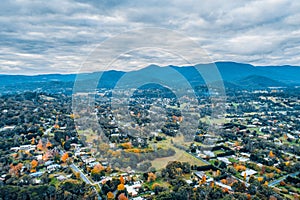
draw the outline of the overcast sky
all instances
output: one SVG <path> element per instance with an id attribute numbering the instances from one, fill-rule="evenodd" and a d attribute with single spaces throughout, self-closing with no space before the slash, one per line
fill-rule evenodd
<path id="1" fill-rule="evenodd" d="M 258 65 L 300 65 L 300 1 L 275 0 L 263 1 L 238 1 L 234 0 L 206 1 L 188 0 L 152 1 L 130 0 L 126 1 L 114 0 L 105 0 L 101 1 L 87 0 L 1 0 L 0 13 L 0 73 L 13 74 L 69 73 L 75 73 L 97 45 L 106 40 L 116 37 L 123 32 L 150 27 L 162 28 L 179 33 L 195 42 L 205 51 L 212 61 L 231 61 L 247 63 Z M 170 52 L 166 54 L 150 49 L 138 51 L 129 49 L 117 59 L 116 65 L 117 69 L 127 70 L 125 64 L 130 56 L 132 63 L 153 63 L 162 65 L 179 64 Z M 121 62 L 124 57 L 126 62 Z"/>

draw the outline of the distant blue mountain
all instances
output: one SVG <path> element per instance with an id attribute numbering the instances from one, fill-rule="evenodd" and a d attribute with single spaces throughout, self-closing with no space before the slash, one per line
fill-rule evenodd
<path id="1" fill-rule="evenodd" d="M 80 74 L 80 79 L 76 80 L 83 83 L 88 82 L 85 80 L 93 80 L 98 82 L 98 87 L 114 88 L 114 87 L 122 84 L 123 87 L 129 87 L 142 84 L 146 81 L 151 81 L 155 83 L 165 79 L 167 83 L 176 87 L 182 86 L 183 81 L 187 82 L 194 87 L 205 84 L 204 78 L 197 71 L 193 66 L 186 66 L 182 67 L 176 66 L 168 66 L 162 67 L 155 65 L 149 65 L 149 66 L 136 71 L 127 72 L 111 70 L 113 71 L 88 73 Z M 225 87 L 256 88 L 272 87 L 285 86 L 283 87 L 300 85 L 300 66 L 254 66 L 249 64 L 245 64 L 232 62 L 216 62 L 215 64 L 220 74 Z M 75 74 L 48 74 L 46 75 L 25 76 L 23 75 L 0 75 L 0 87 L 1 93 L 8 93 L 21 92 L 27 90 L 39 90 L 49 92 L 71 92 L 75 81 L 78 76 Z M 211 68 L 212 64 L 200 64 L 196 67 L 208 73 Z M 98 80 L 101 74 L 102 75 L 100 80 Z"/>

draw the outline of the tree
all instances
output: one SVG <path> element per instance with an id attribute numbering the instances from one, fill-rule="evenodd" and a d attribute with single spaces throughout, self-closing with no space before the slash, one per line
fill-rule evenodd
<path id="1" fill-rule="evenodd" d="M 75 177 L 78 179 L 80 179 L 80 172 L 74 172 Z"/>
<path id="2" fill-rule="evenodd" d="M 125 190 L 125 188 L 124 184 L 119 184 L 117 187 L 118 192 L 119 191 L 121 191 Z"/>
<path id="3" fill-rule="evenodd" d="M 239 181 L 237 181 L 233 183 L 232 188 L 235 192 L 245 192 L 246 187 L 244 183 Z"/>
<path id="4" fill-rule="evenodd" d="M 23 164 L 21 163 L 19 163 L 15 165 L 14 164 L 10 164 L 10 168 L 9 172 L 12 174 L 17 175 L 15 176 L 19 176 L 19 172 L 23 166 Z"/>
<path id="5" fill-rule="evenodd" d="M 35 143 L 35 139 L 36 138 L 32 137 L 31 142 L 32 145 L 36 144 Z"/>
<path id="6" fill-rule="evenodd" d="M 107 199 L 109 200 L 113 200 L 114 199 L 114 195 L 110 190 L 107 194 Z"/>
<path id="7" fill-rule="evenodd" d="M 52 147 L 52 143 L 48 140 L 46 144 L 46 146 L 47 148 Z"/>
<path id="8" fill-rule="evenodd" d="M 128 198 L 124 195 L 126 194 L 122 193 L 118 196 L 118 200 L 128 200 Z"/>
<path id="9" fill-rule="evenodd" d="M 104 170 L 105 169 L 102 165 L 98 163 L 98 165 L 97 163 L 91 171 L 93 173 L 97 174 Z"/>
<path id="10" fill-rule="evenodd" d="M 222 179 L 221 182 L 221 183 L 226 184 L 227 184 L 227 180 L 226 179 Z"/>
<path id="11" fill-rule="evenodd" d="M 156 180 L 156 176 L 153 172 L 149 172 L 148 174 L 148 178 L 147 181 L 150 182 L 155 181 Z"/>
<path id="12" fill-rule="evenodd" d="M 262 182 L 264 178 L 263 177 L 259 177 L 256 179 L 260 182 Z"/>
<path id="13" fill-rule="evenodd" d="M 41 139 L 40 139 L 37 145 L 37 149 L 39 150 L 43 150 L 43 144 Z"/>
<path id="14" fill-rule="evenodd" d="M 31 168 L 34 169 L 38 166 L 38 161 L 34 160 L 32 160 L 31 163 Z"/>
<path id="15" fill-rule="evenodd" d="M 65 163 L 69 157 L 68 153 L 64 153 L 61 157 L 61 161 Z"/>
<path id="16" fill-rule="evenodd" d="M 205 183 L 206 181 L 206 175 L 203 175 L 202 178 L 202 182 Z"/>
<path id="17" fill-rule="evenodd" d="M 99 181 L 104 174 L 104 172 L 105 168 L 100 164 L 96 164 L 92 170 L 91 169 L 91 174 L 94 180 L 95 179 L 97 181 Z"/>
<path id="18" fill-rule="evenodd" d="M 125 181 L 122 175 L 120 177 L 120 182 L 121 184 L 125 184 Z"/>

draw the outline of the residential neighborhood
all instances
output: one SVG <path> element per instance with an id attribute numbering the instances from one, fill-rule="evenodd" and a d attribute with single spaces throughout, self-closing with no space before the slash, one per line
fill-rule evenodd
<path id="1" fill-rule="evenodd" d="M 17 186 L 27 187 L 34 191 L 47 184 L 44 194 L 45 198 L 52 199 L 68 198 L 73 195 L 85 199 L 181 199 L 180 195 L 188 195 L 192 199 L 213 198 L 288 199 L 299 199 L 300 161 L 299 131 L 300 125 L 299 116 L 300 102 L 299 97 L 291 95 L 287 98 L 282 90 L 258 90 L 245 92 L 235 91 L 235 96 L 228 96 L 224 106 L 226 110 L 223 116 L 211 117 L 209 109 L 211 105 L 205 101 L 206 96 L 199 96 L 202 110 L 187 102 L 184 107 L 194 108 L 188 113 L 195 117 L 199 111 L 199 124 L 195 130 L 184 132 L 180 127 L 185 119 L 178 98 L 165 91 L 165 97 L 158 88 L 137 90 L 128 106 L 130 119 L 126 123 L 124 107 L 120 107 L 117 114 L 113 113 L 108 103 L 109 91 L 100 91 L 96 94 L 100 97 L 94 108 L 99 120 L 99 126 L 86 125 L 86 127 L 79 127 L 75 120 L 84 120 L 87 110 L 73 114 L 68 104 L 70 100 L 68 96 L 33 93 L 29 92 L 21 95 L 3 96 L 1 100 L 1 166 L 1 187 L 12 191 Z M 40 192 L 18 193 L 15 199 L 22 199 L 21 194 L 33 199 Z M 164 111 L 166 116 L 155 116 Z M 71 188 L 81 187 L 80 191 Z M 80 95 L 82 101 L 86 95 Z M 146 128 L 151 125 L 157 128 Z"/>

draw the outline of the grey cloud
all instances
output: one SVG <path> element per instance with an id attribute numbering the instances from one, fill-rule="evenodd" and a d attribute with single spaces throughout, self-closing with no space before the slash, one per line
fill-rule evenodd
<path id="1" fill-rule="evenodd" d="M 224 0 L 210 1 L 206 0 L 202 1 L 186 0 L 163 1 L 153 0 L 148 1 L 128 0 L 124 1 L 110 0 L 52 0 L 44 1 L 34 0 L 13 1 L 5 0 L 1 2 L 0 13 L 0 73 L 67 73 L 76 71 L 84 60 L 96 45 L 125 31 L 147 27 L 157 27 L 170 29 L 182 33 L 183 37 L 191 38 L 203 48 L 213 60 L 230 60 L 238 62 L 246 62 L 259 65 L 280 65 L 284 64 L 299 65 L 300 24 L 298 19 L 300 15 L 300 3 L 296 1 L 281 0 L 247 1 Z M 151 51 L 143 52 L 139 56 L 135 51 L 132 61 L 137 58 L 143 62 L 135 61 L 135 63 L 145 63 L 154 59 L 161 65 L 177 63 L 170 56 Z M 125 62 L 130 57 L 122 55 Z"/>

